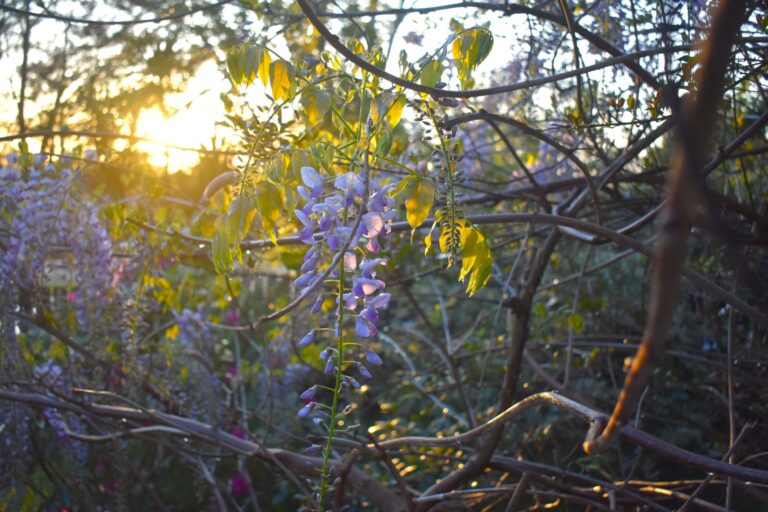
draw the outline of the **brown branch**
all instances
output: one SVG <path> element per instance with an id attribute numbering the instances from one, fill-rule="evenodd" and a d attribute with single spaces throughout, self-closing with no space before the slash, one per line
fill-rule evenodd
<path id="1" fill-rule="evenodd" d="M 702 53 L 703 68 L 698 81 L 698 91 L 694 100 L 685 104 L 682 112 L 680 132 L 682 143 L 674 160 L 675 164 L 669 176 L 669 195 L 666 208 L 662 211 L 662 224 L 656 250 L 656 270 L 654 274 L 652 293 L 643 339 L 626 377 L 625 382 L 608 423 L 602 431 L 592 430 L 583 444 L 587 453 L 601 452 L 608 447 L 619 426 L 624 424 L 636 406 L 656 360 L 663 352 L 668 330 L 671 324 L 678 299 L 680 278 L 683 273 L 687 242 L 694 211 L 702 201 L 699 192 L 701 184 L 699 173 L 702 166 L 702 155 L 710 136 L 717 105 L 721 97 L 731 48 L 738 30 L 746 15 L 745 0 L 723 0 L 718 6 L 710 33 Z"/>
<path id="2" fill-rule="evenodd" d="M 653 248 L 639 241 L 610 229 L 576 218 L 535 212 L 505 213 L 466 216 L 467 220 L 478 225 L 507 224 L 514 223 L 529 224 L 543 224 L 568 227 L 604 238 L 619 245 L 632 249 L 650 258 L 655 258 L 655 252 Z M 687 267 L 683 267 L 681 273 L 694 285 L 700 289 L 733 306 L 756 322 L 764 326 L 768 326 L 768 315 L 711 281 L 701 274 Z M 270 239 L 245 241 L 241 243 L 242 250 L 270 247 L 274 244 Z M 174 232 L 170 233 L 166 234 L 191 241 L 198 244 L 211 244 L 210 239 Z M 298 245 L 302 243 L 296 235 L 277 238 L 277 245 Z M 391 232 L 408 231 L 412 229 L 407 222 L 397 222 L 390 225 Z M 431 226 L 435 219 L 429 218 L 418 228 Z M 249 330 L 250 326 L 230 327 L 229 330 Z M 144 224 L 145 228 L 163 232 L 157 228 Z"/>
<path id="3" fill-rule="evenodd" d="M 547 77 L 509 85 L 464 91 L 441 89 L 425 86 L 389 73 L 367 61 L 350 50 L 339 39 L 320 19 L 307 0 L 296 0 L 302 11 L 322 37 L 337 51 L 352 63 L 378 77 L 405 88 L 413 91 L 429 94 L 436 98 L 464 98 L 479 97 L 509 92 L 541 85 L 562 79 L 580 75 L 599 68 L 592 69 L 594 65 L 581 68 L 560 74 L 560 78 Z M 601 38 L 583 28 L 579 24 L 574 24 L 572 29 L 599 48 L 615 56 L 610 65 L 623 63 L 653 88 L 661 86 L 656 79 L 634 61 L 638 57 L 630 58 Z M 566 26 L 566 20 L 558 16 L 540 10 L 519 6 L 507 6 L 505 12 L 509 14 L 515 12 L 528 14 Z"/>

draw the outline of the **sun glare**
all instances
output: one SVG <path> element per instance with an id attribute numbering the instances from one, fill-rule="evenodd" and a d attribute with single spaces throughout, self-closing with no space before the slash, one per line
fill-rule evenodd
<path id="1" fill-rule="evenodd" d="M 194 149 L 211 148 L 213 138 L 221 139 L 222 134 L 220 128 L 217 133 L 216 122 L 223 118 L 224 111 L 218 96 L 229 87 L 226 79 L 219 71 L 214 62 L 210 61 L 201 66 L 184 92 L 167 96 L 167 103 L 172 114 L 167 117 L 157 108 L 146 109 L 139 116 L 135 135 L 152 140 L 137 143 L 136 148 L 149 154 L 149 163 L 170 173 L 187 172 L 198 162 L 200 154 Z"/>

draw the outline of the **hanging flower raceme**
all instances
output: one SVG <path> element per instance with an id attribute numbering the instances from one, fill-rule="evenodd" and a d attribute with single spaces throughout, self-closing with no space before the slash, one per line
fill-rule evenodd
<path id="1" fill-rule="evenodd" d="M 323 424 L 336 411 L 321 401 L 329 397 L 327 391 L 334 391 L 329 401 L 341 406 L 333 398 L 347 388 L 357 389 L 362 386 L 352 372 L 368 380 L 373 376 L 366 365 L 379 366 L 384 362 L 370 345 L 370 339 L 378 333 L 380 311 L 388 307 L 391 295 L 385 292 L 386 284 L 377 274 L 378 269 L 388 263 L 386 259 L 374 256 L 380 251 L 380 240 L 390 232 L 389 225 L 397 215 L 394 201 L 387 193 L 391 187 L 374 187 L 362 175 L 350 172 L 330 180 L 311 167 L 303 167 L 301 171 L 302 184 L 298 188 L 298 193 L 305 202 L 294 214 L 302 227 L 298 237 L 310 246 L 300 267 L 301 273 L 293 283 L 301 294 L 315 285 L 331 264 L 336 265 L 329 273 L 329 283 L 338 283 L 335 313 L 335 328 L 313 328 L 296 342 L 300 348 L 323 339 L 323 332 L 335 333 L 334 340 L 320 352 L 324 373 L 330 377 L 336 376 L 336 387 L 314 385 L 299 395 L 304 405 L 298 412 L 299 417 L 312 417 L 316 424 Z M 309 311 L 314 314 L 321 313 L 326 296 L 319 293 Z M 354 318 L 354 337 L 345 338 L 347 319 L 351 323 Z"/>
<path id="2" fill-rule="evenodd" d="M 0 243 L 5 249 L 0 259 L 0 287 L 5 290 L 33 289 L 44 285 L 53 288 L 67 288 L 65 301 L 75 304 L 78 324 L 83 331 L 91 330 L 95 319 L 102 319 L 116 297 L 115 280 L 118 269 L 113 253 L 112 241 L 100 217 L 98 206 L 81 193 L 77 170 L 69 169 L 73 158 L 66 154 L 55 164 L 43 153 L 21 159 L 15 152 L 6 156 L 7 165 L 0 168 L 0 210 L 6 213 L 0 219 Z M 51 271 L 52 267 L 65 269 L 64 277 L 55 280 Z M 86 160 L 96 160 L 99 155 L 87 151 Z"/>

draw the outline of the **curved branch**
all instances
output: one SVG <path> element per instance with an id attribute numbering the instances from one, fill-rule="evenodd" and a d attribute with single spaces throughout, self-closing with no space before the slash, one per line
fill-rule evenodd
<path id="1" fill-rule="evenodd" d="M 556 75 L 561 78 L 547 77 L 510 85 L 464 91 L 440 89 L 423 85 L 391 74 L 367 61 L 350 50 L 339 39 L 320 19 L 307 0 L 296 0 L 302 11 L 324 39 L 337 51 L 352 63 L 378 77 L 410 90 L 428 94 L 436 98 L 467 98 L 485 96 L 509 92 L 583 74 L 606 66 L 598 64 Z M 575 23 L 573 30 L 602 50 L 614 56 L 615 62 L 606 65 L 624 64 L 653 88 L 661 87 L 657 80 L 634 61 L 639 57 L 629 57 L 606 41 Z M 539 10 L 522 6 L 499 6 L 508 14 L 527 14 L 566 26 L 566 20 L 558 16 Z M 651 55 L 663 50 L 653 49 Z"/>

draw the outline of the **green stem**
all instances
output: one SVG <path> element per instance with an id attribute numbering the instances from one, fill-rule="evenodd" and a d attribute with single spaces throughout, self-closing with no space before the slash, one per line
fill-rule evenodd
<path id="1" fill-rule="evenodd" d="M 331 448 L 337 421 L 337 412 L 343 374 L 342 369 L 344 361 L 344 342 L 343 335 L 344 305 L 343 295 L 344 295 L 345 278 L 344 255 L 342 254 L 338 261 L 339 269 L 338 310 L 337 331 L 337 369 L 332 401 L 330 423 L 328 427 L 328 436 L 323 456 L 320 487 L 317 508 L 319 512 L 323 512 L 323 505 L 328 487 L 328 468 Z M 363 72 L 360 90 L 360 108 L 358 114 L 357 139 L 361 140 L 362 134 L 363 94 L 365 87 L 366 73 Z M 350 163 L 350 171 L 352 170 L 359 155 L 359 145 L 355 150 L 353 157 Z M 349 209 L 345 205 L 342 215 L 342 224 L 347 225 Z"/>
<path id="2" fill-rule="evenodd" d="M 448 188 L 448 198 L 447 202 L 449 217 L 449 226 L 451 230 L 451 239 L 456 229 L 456 201 L 454 183 L 452 162 L 440 128 L 433 114 L 429 114 L 440 142 L 442 153 L 445 161 L 448 178 L 447 182 Z M 458 248 L 454 246 L 452 239 L 451 248 L 449 256 L 449 266 L 453 263 L 454 255 Z"/>
<path id="3" fill-rule="evenodd" d="M 333 391 L 333 399 L 331 407 L 331 413 L 328 436 L 323 456 L 323 460 L 318 508 L 319 512 L 323 510 L 323 504 L 328 485 L 327 477 L 328 467 L 332 442 L 336 426 L 336 418 L 339 398 L 342 380 L 342 368 L 344 361 L 343 321 L 344 317 L 344 300 L 343 302 L 345 271 L 343 255 L 339 260 L 339 271 L 340 275 L 339 280 L 338 303 L 337 338 L 337 364 L 336 379 Z M 346 224 L 347 218 L 347 208 L 345 207 L 343 216 L 344 224 Z"/>

